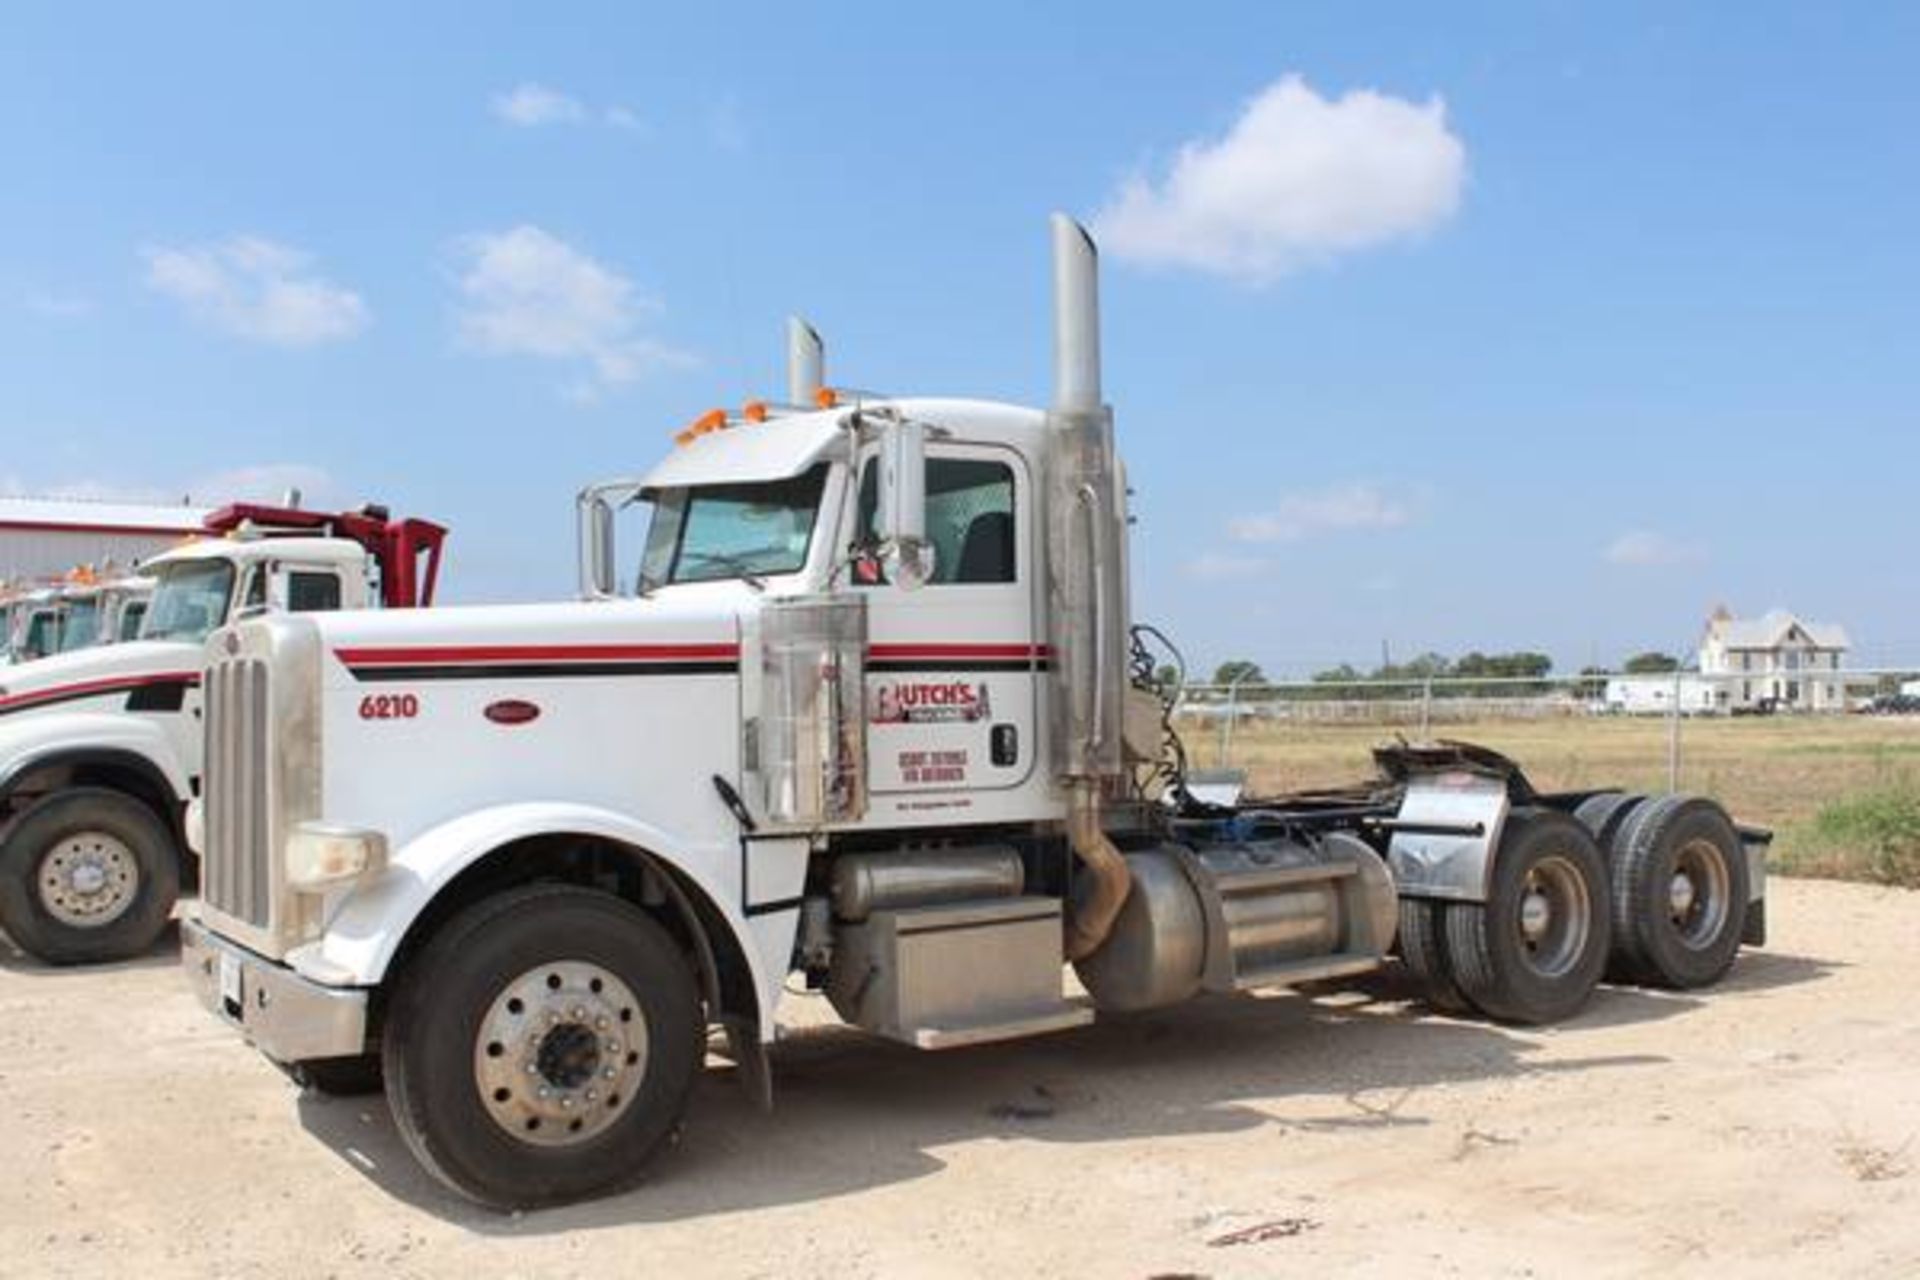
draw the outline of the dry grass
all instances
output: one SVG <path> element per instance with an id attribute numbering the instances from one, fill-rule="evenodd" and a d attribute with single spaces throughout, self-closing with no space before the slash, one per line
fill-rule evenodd
<path id="1" fill-rule="evenodd" d="M 1848 853 L 1838 834 L 1852 829 L 1829 812 L 1914 790 L 1920 777 L 1920 718 L 1876 717 L 1691 719 L 1681 724 L 1681 789 L 1716 796 L 1741 820 L 1777 830 L 1776 864 L 1813 874 L 1880 879 Z M 1667 791 L 1667 723 L 1658 719 L 1608 717 L 1489 722 L 1439 727 L 1436 734 L 1478 743 L 1506 753 L 1523 765 L 1536 786 L 1547 790 L 1613 786 L 1639 791 Z M 1233 731 L 1232 764 L 1248 770 L 1255 790 L 1283 790 L 1348 781 L 1371 771 L 1369 749 L 1395 732 L 1379 726 L 1299 725 L 1263 721 L 1239 724 Z M 1195 768 L 1220 763 L 1220 725 L 1188 723 L 1181 726 Z"/>

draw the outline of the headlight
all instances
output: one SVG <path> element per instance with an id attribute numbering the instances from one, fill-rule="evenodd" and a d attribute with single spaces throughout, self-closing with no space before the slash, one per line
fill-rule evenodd
<path id="1" fill-rule="evenodd" d="M 312 822 L 298 824 L 288 840 L 286 854 L 288 883 L 295 890 L 313 892 L 345 884 L 383 869 L 387 860 L 387 842 L 383 833 Z"/>
<path id="2" fill-rule="evenodd" d="M 198 856 L 204 857 L 205 816 L 203 799 L 196 797 L 189 802 L 183 820 L 184 835 L 188 847 Z"/>

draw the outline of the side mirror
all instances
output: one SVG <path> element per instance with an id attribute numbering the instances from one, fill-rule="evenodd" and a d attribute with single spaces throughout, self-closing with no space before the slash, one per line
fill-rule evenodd
<path id="1" fill-rule="evenodd" d="M 583 491 L 578 500 L 580 591 L 584 598 L 607 598 L 616 594 L 617 586 L 614 558 L 615 538 L 615 512 L 604 491 L 596 488 Z"/>
<path id="2" fill-rule="evenodd" d="M 932 579 L 935 569 L 934 549 L 925 537 L 926 425 L 906 419 L 888 422 L 881 446 L 880 494 L 882 557 L 889 581 L 904 589 L 916 589 Z"/>

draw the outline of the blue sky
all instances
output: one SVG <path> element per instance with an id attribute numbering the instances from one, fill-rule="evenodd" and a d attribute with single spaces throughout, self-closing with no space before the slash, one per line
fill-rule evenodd
<path id="1" fill-rule="evenodd" d="M 0 488 L 144 495 L 299 479 L 323 497 L 380 500 L 454 524 L 449 585 L 465 600 L 561 597 L 572 585 L 571 493 L 586 479 L 644 468 L 699 410 L 780 390 L 781 318 L 802 310 L 828 335 L 830 379 L 891 390 L 1045 400 L 1045 214 L 1055 207 L 1100 220 L 1106 239 L 1107 386 L 1137 491 L 1136 612 L 1167 625 L 1202 663 L 1245 654 L 1280 672 L 1432 649 L 1542 647 L 1567 667 L 1690 642 L 1714 602 L 1754 613 L 1779 604 L 1850 627 L 1859 661 L 1920 661 L 1911 565 L 1920 467 L 1920 10 L 1908 5 L 1402 5 L 1105 6 L 1097 23 L 1060 6 L 969 4 L 926 15 L 895 6 L 130 6 L 12 5 L 0 51 L 0 369 Z"/>

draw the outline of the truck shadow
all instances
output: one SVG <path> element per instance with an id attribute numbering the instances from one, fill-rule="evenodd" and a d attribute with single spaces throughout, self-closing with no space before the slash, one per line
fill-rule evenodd
<path id="1" fill-rule="evenodd" d="M 87 965 L 51 965 L 27 954 L 4 931 L 0 931 L 0 970 L 30 978 L 75 979 L 108 973 L 177 967 L 180 963 L 180 942 L 178 921 L 171 921 L 147 953 L 127 960 Z"/>
<path id="2" fill-rule="evenodd" d="M 696 1088 L 685 1141 L 660 1156 L 639 1188 L 595 1202 L 526 1214 L 500 1215 L 476 1208 L 440 1189 L 403 1148 L 382 1099 L 299 1095 L 298 1114 L 309 1133 L 386 1194 L 482 1235 L 538 1235 L 633 1223 L 686 1221 L 746 1210 L 807 1203 L 924 1178 L 945 1168 L 942 1148 L 983 1140 L 1072 1144 L 1272 1130 L 1325 1131 L 1429 1125 L 1422 1093 L 1431 1086 L 1534 1074 L 1589 1073 L 1656 1068 L 1669 1059 L 1649 1054 L 1566 1055 L 1566 1033 L 1677 1016 L 1701 1002 L 1692 996 L 1603 987 L 1587 1010 L 1547 1036 L 1436 1016 L 1408 998 L 1413 988 L 1403 977 L 1381 976 L 1365 987 L 1262 998 L 1207 999 L 1153 1014 L 1105 1018 L 1090 1027 L 1031 1040 L 928 1055 L 833 1024 L 795 1027 L 773 1050 L 776 1110 L 763 1115 L 736 1088 L 731 1067 L 710 1070 Z M 1818 979 L 1833 966 L 1810 958 L 1770 957 L 1771 965 L 1742 963 L 1730 985 L 1753 989 Z M 1284 1103 L 1285 1120 L 1265 1108 Z"/>

